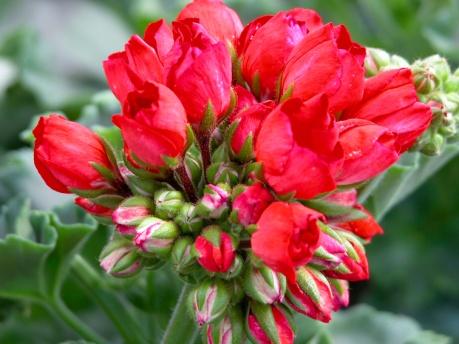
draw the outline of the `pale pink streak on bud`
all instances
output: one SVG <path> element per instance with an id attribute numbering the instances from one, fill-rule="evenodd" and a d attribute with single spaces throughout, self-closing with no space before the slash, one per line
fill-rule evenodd
<path id="1" fill-rule="evenodd" d="M 198 302 L 197 295 L 195 295 L 194 300 L 194 307 L 196 314 L 196 318 L 199 325 L 200 326 L 201 326 L 206 323 L 211 319 L 212 315 L 212 308 L 216 298 L 217 294 L 217 289 L 214 285 L 207 290 L 207 291 L 205 299 L 205 304 L 202 310 L 200 310 Z"/>
<path id="2" fill-rule="evenodd" d="M 134 240 L 135 245 L 145 252 L 149 252 L 148 246 L 160 247 L 166 247 L 170 245 L 173 241 L 172 239 L 165 239 L 151 238 L 152 234 L 164 224 L 164 221 L 159 220 L 155 222 L 144 228 L 140 231 L 138 231 L 136 236 Z"/>
<path id="3" fill-rule="evenodd" d="M 145 207 L 139 206 L 132 207 L 119 207 L 113 212 L 112 217 L 113 222 L 122 225 L 130 225 L 133 221 L 140 220 L 150 214 L 149 210 Z"/>
<path id="4" fill-rule="evenodd" d="M 258 271 L 254 271 L 253 277 L 255 286 L 260 292 L 260 293 L 266 297 L 266 303 L 271 304 L 277 302 L 283 302 L 284 296 L 282 292 L 280 283 L 276 273 L 272 269 L 269 273 L 273 275 L 273 286 L 268 285 L 265 279 L 262 274 Z"/>
<path id="5" fill-rule="evenodd" d="M 225 190 L 215 185 L 209 184 L 208 186 L 211 190 L 215 192 L 215 194 L 205 194 L 202 200 L 203 205 L 210 209 L 217 209 L 223 206 L 227 202 L 229 197 L 229 193 Z"/>

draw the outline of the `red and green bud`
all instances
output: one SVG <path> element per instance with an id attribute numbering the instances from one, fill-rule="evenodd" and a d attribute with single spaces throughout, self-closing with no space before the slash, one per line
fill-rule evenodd
<path id="1" fill-rule="evenodd" d="M 175 219 L 174 218 L 175 223 L 179 226 L 182 231 L 186 233 L 197 233 L 202 229 L 203 225 L 203 219 L 196 214 L 195 207 L 192 203 L 184 203 Z"/>
<path id="2" fill-rule="evenodd" d="M 141 271 L 142 265 L 142 258 L 138 253 L 135 247 L 131 243 L 131 242 L 121 238 L 120 239 L 116 239 L 108 243 L 103 250 L 99 258 L 100 265 L 105 272 L 115 277 L 131 277 Z"/>
<path id="3" fill-rule="evenodd" d="M 331 320 L 331 316 L 334 306 L 334 298 L 332 293 L 332 289 L 328 280 L 321 272 L 312 268 L 306 266 L 298 269 L 296 276 L 296 283 L 289 283 L 288 287 L 287 298 L 288 303 L 293 309 L 314 319 L 324 322 L 328 322 Z"/>
<path id="4" fill-rule="evenodd" d="M 112 219 L 115 224 L 122 226 L 126 226 L 135 228 L 135 226 L 139 225 L 144 219 L 152 214 L 153 210 L 153 205 L 150 199 L 146 197 L 138 196 L 134 196 L 124 200 L 115 210 L 112 215 Z"/>
<path id="5" fill-rule="evenodd" d="M 279 303 L 283 302 L 286 289 L 286 280 L 285 276 L 272 270 L 268 267 L 263 265 L 260 267 L 249 266 L 245 272 L 243 283 L 244 290 L 246 294 L 256 301 L 265 304 L 271 304 L 279 302 Z"/>
<path id="6" fill-rule="evenodd" d="M 207 218 L 217 219 L 223 217 L 227 213 L 229 209 L 228 202 L 230 195 L 230 187 L 226 184 L 217 184 L 219 185 L 208 184 L 204 190 L 204 195 L 201 200 L 197 203 L 196 210 L 197 214 Z"/>
<path id="7" fill-rule="evenodd" d="M 184 203 L 184 197 L 182 193 L 178 191 L 172 190 L 161 190 L 156 192 L 154 197 L 155 203 L 155 215 L 160 218 L 165 219 L 165 220 L 174 218 L 179 212 Z"/>
<path id="8" fill-rule="evenodd" d="M 227 309 L 231 300 L 231 293 L 227 285 L 222 280 L 206 280 L 193 290 L 189 296 L 189 300 L 195 319 L 199 326 L 210 323 L 219 318 Z"/>
<path id="9" fill-rule="evenodd" d="M 162 256 L 167 256 L 171 250 L 175 240 L 179 236 L 179 231 L 175 223 L 165 221 L 155 217 L 148 217 L 137 227 L 134 242 L 137 247 L 144 253 Z"/>
<path id="10" fill-rule="evenodd" d="M 313 257 L 309 263 L 322 269 L 333 269 L 342 263 L 342 259 L 346 252 L 344 245 L 341 243 L 341 239 L 334 231 L 330 229 L 324 224 L 320 224 L 320 227 L 322 230 L 320 234 L 319 246 L 314 253 Z"/>
<path id="11" fill-rule="evenodd" d="M 221 277 L 227 280 L 230 280 L 235 278 L 239 276 L 241 273 L 243 269 L 243 265 L 244 263 L 242 259 L 239 255 L 236 255 L 231 266 L 230 267 L 225 273 L 220 274 Z"/>
<path id="12" fill-rule="evenodd" d="M 337 311 L 340 309 L 349 305 L 349 282 L 345 280 L 339 279 L 333 279 L 329 278 L 328 280 L 330 284 L 332 290 L 333 300 L 333 311 Z"/>
<path id="13" fill-rule="evenodd" d="M 280 305 L 268 305 L 259 303 L 252 301 L 249 306 L 246 323 L 246 331 L 252 343 L 261 344 L 293 344 L 294 342 L 295 334 L 292 325 L 292 320 L 286 309 Z"/>
<path id="14" fill-rule="evenodd" d="M 228 272 L 234 263 L 236 256 L 236 246 L 233 238 L 227 233 L 223 231 L 217 226 L 209 226 L 204 229 L 201 235 L 197 237 L 194 246 L 194 253 L 197 258 L 199 264 L 205 269 L 210 272 L 219 273 L 223 273 Z"/>
<path id="15" fill-rule="evenodd" d="M 216 321 L 206 326 L 203 332 L 203 342 L 209 344 L 241 344 L 245 342 L 244 322 L 241 310 L 237 307 L 233 307 L 225 313 L 225 315 Z"/>
<path id="16" fill-rule="evenodd" d="M 352 233 L 344 230 L 336 230 L 337 235 L 338 234 L 342 241 L 343 246 L 345 247 L 346 253 L 342 258 L 342 262 L 334 268 L 329 270 L 324 270 L 323 273 L 328 277 L 342 279 L 350 281 L 356 281 L 367 280 L 369 277 L 369 267 L 364 247 L 360 239 Z"/>

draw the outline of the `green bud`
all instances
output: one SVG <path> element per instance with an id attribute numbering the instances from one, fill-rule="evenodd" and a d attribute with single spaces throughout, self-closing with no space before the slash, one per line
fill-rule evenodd
<path id="1" fill-rule="evenodd" d="M 193 239 L 189 237 L 182 237 L 177 239 L 173 247 L 171 255 L 171 260 L 172 264 L 176 271 L 180 274 L 185 274 L 189 272 L 198 266 L 195 258 L 192 253 L 193 243 Z"/>
<path id="2" fill-rule="evenodd" d="M 183 232 L 188 233 L 195 233 L 199 232 L 202 228 L 204 224 L 203 223 L 203 219 L 196 214 L 194 205 L 190 203 L 184 203 L 174 221 L 180 228 Z"/>
<path id="3" fill-rule="evenodd" d="M 154 217 L 147 217 L 136 229 L 137 234 L 135 235 L 134 242 L 137 247 L 140 248 L 143 253 L 156 255 L 163 257 L 167 256 L 171 250 L 175 240 L 179 236 L 179 231 L 174 222 L 167 222 L 161 219 Z"/>
<path id="4" fill-rule="evenodd" d="M 443 146 L 445 142 L 445 140 L 443 136 L 437 133 L 434 133 L 430 138 L 430 140 L 421 148 L 421 152 L 429 156 L 436 156 L 440 154 L 443 148 Z"/>
<path id="5" fill-rule="evenodd" d="M 202 331 L 204 343 L 224 344 L 241 344 L 245 342 L 244 322 L 242 313 L 239 307 L 232 307 L 220 318 L 215 321 L 215 322 L 205 326 L 203 331 Z"/>
<path id="6" fill-rule="evenodd" d="M 243 286 L 245 293 L 253 299 L 264 304 L 271 304 L 277 302 L 283 302 L 286 290 L 286 279 L 284 275 L 277 273 L 268 267 L 264 265 L 258 268 L 251 266 L 247 268 L 244 274 Z"/>
<path id="7" fill-rule="evenodd" d="M 142 265 L 142 260 L 136 249 L 131 243 L 131 242 L 122 238 L 118 238 L 108 243 L 103 249 L 99 258 L 100 266 L 109 274 L 115 277 L 130 277 L 135 275 L 141 271 Z"/>
<path id="8" fill-rule="evenodd" d="M 178 214 L 184 203 L 184 198 L 181 192 L 172 190 L 163 189 L 156 192 L 154 196 L 155 204 L 155 215 L 162 219 L 172 219 Z"/>

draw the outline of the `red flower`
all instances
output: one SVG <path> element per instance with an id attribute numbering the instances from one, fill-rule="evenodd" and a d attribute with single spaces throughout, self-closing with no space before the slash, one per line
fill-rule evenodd
<path id="1" fill-rule="evenodd" d="M 330 108 L 331 112 L 337 112 L 357 102 L 362 98 L 364 82 L 364 71 L 363 64 L 365 56 L 365 48 L 353 42 L 346 28 L 342 26 L 335 27 L 331 24 L 327 24 L 308 34 L 292 51 L 285 67 L 282 79 L 282 92 L 292 92 L 292 96 L 301 98 L 306 100 L 320 93 L 324 93 L 329 96 Z"/>
<path id="2" fill-rule="evenodd" d="M 388 168 L 398 160 L 399 156 L 395 147 L 396 136 L 386 128 L 365 120 L 355 119 L 336 122 L 340 132 L 339 141 L 344 153 L 344 159 L 342 169 L 337 175 L 336 180 L 338 184 L 352 184 L 364 181 L 374 177 Z"/>
<path id="3" fill-rule="evenodd" d="M 253 185 L 246 188 L 246 190 L 236 197 L 233 203 L 233 210 L 237 211 L 238 220 L 242 225 L 247 226 L 251 224 L 255 224 L 259 219 L 263 212 L 274 200 L 273 196 L 265 189 L 261 183 L 257 183 Z"/>
<path id="4" fill-rule="evenodd" d="M 252 146 L 256 140 L 261 124 L 270 112 L 274 109 L 275 105 L 274 101 L 267 101 L 263 103 L 258 103 L 240 112 L 231 118 L 231 122 L 238 121 L 239 123 L 231 139 L 231 148 L 236 155 L 239 154 L 249 136 L 252 138 Z"/>
<path id="5" fill-rule="evenodd" d="M 117 115 L 113 117 L 113 122 L 121 129 L 127 154 L 132 163 L 136 166 L 140 164 L 154 172 L 158 172 L 159 168 L 165 166 L 164 157 L 177 157 L 182 154 L 186 144 L 186 114 L 181 103 L 171 90 L 161 84 L 146 82 L 143 89 L 131 92 L 127 97 L 123 107 L 123 115 Z"/>
<path id="6" fill-rule="evenodd" d="M 387 128 L 393 133 L 397 134 L 395 145 L 399 153 L 403 153 L 412 146 L 416 139 L 428 128 L 432 118 L 432 114 L 429 106 L 419 102 L 412 79 L 412 72 L 408 69 L 398 69 L 381 73 L 376 76 L 371 78 L 366 81 L 364 94 L 361 102 L 346 110 L 341 119 L 358 118 L 368 120 Z"/>
<path id="7" fill-rule="evenodd" d="M 172 31 L 168 24 L 162 19 L 156 22 L 150 23 L 147 27 L 144 33 L 144 39 L 147 44 L 154 48 L 158 55 L 161 61 L 164 63 L 167 55 L 173 46 L 174 42 Z"/>
<path id="8" fill-rule="evenodd" d="M 230 235 L 214 226 L 211 226 L 203 230 L 203 234 L 197 237 L 194 246 L 197 256 L 198 263 L 206 270 L 212 272 L 218 272 L 223 273 L 228 271 L 234 262 L 236 249 L 234 246 Z"/>
<path id="9" fill-rule="evenodd" d="M 240 18 L 236 12 L 224 4 L 222 0 L 194 0 L 182 9 L 177 18 L 179 20 L 190 18 L 197 18 L 201 24 L 205 27 L 208 32 L 218 39 L 224 42 L 233 42 L 239 35 L 243 28 Z"/>
<path id="10" fill-rule="evenodd" d="M 103 63 L 104 70 L 107 78 L 108 83 L 112 91 L 119 101 L 123 103 L 129 93 L 139 87 L 142 87 L 143 83 L 147 81 L 154 82 L 164 82 L 164 73 L 163 66 L 156 51 L 141 38 L 135 34 L 126 44 L 124 51 L 115 53 L 109 56 Z"/>
<path id="11" fill-rule="evenodd" d="M 325 219 L 323 215 L 313 210 L 296 203 L 290 204 L 282 202 L 274 202 L 264 211 L 257 223 L 257 231 L 252 235 L 251 242 L 252 249 L 255 255 L 260 258 L 263 262 L 274 270 L 284 274 L 291 282 L 295 282 L 295 268 L 299 266 L 304 265 L 310 260 L 319 243 L 320 231 L 317 221 Z"/>
<path id="12" fill-rule="evenodd" d="M 70 121 L 59 115 L 41 116 L 33 132 L 36 139 L 34 149 L 34 162 L 38 171 L 48 186 L 59 192 L 68 193 L 80 190 L 89 191 L 101 191 L 112 188 L 106 180 L 93 166 L 95 164 L 109 170 L 113 170 L 102 142 L 96 134 L 80 124 Z"/>
<path id="13" fill-rule="evenodd" d="M 273 98 L 276 94 L 276 88 L 281 74 L 292 50 L 303 38 L 308 32 L 321 26 L 322 22 L 320 17 L 315 11 L 301 8 L 298 8 L 280 12 L 274 16 L 264 16 L 256 19 L 247 25 L 241 34 L 238 46 L 238 51 L 242 61 L 242 72 L 245 79 L 251 86 L 254 93 L 262 99 Z"/>
<path id="14" fill-rule="evenodd" d="M 292 98 L 277 107 L 264 121 L 259 133 L 255 148 L 256 157 L 258 161 L 263 163 L 264 175 L 271 187 L 279 194 L 286 194 L 293 193 L 297 199 L 309 199 L 319 194 L 334 190 L 336 186 L 333 176 L 341 160 L 342 152 L 338 142 L 338 131 L 335 125 L 334 118 L 328 112 L 327 97 L 320 95 L 304 102 L 296 98 Z"/>
<path id="15" fill-rule="evenodd" d="M 341 228 L 352 232 L 358 236 L 366 240 L 371 240 L 375 235 L 379 235 L 384 233 L 383 229 L 377 222 L 368 210 L 366 210 L 362 205 L 358 204 L 353 207 L 364 212 L 367 216 L 366 218 L 339 224 L 337 225 Z"/>
<path id="16" fill-rule="evenodd" d="M 254 303 L 252 303 L 247 316 L 247 328 L 250 341 L 257 344 L 270 344 L 274 343 L 281 344 L 294 344 L 295 333 L 293 330 L 286 312 L 282 307 L 274 305 L 265 305 Z"/>
<path id="17" fill-rule="evenodd" d="M 189 19 L 173 23 L 175 44 L 169 56 L 167 84 L 177 95 L 182 102 L 186 110 L 189 122 L 193 124 L 199 124 L 204 116 L 209 104 L 218 119 L 227 111 L 230 101 L 232 74 L 232 68 L 230 55 L 224 43 L 217 41 L 211 36 L 206 31 L 200 24 Z"/>

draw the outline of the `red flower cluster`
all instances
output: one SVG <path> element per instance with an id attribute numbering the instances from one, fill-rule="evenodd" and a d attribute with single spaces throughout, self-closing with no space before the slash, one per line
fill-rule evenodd
<path id="1" fill-rule="evenodd" d="M 281 284 L 286 283 L 286 303 L 294 310 L 323 321 L 329 321 L 332 312 L 348 304 L 347 281 L 368 279 L 368 264 L 362 244 L 383 231 L 369 213 L 358 203 L 355 188 L 386 170 L 404 153 L 429 126 L 432 116 L 430 108 L 418 100 L 410 69 L 391 70 L 367 79 L 364 71 L 365 48 L 354 42 L 345 26 L 324 23 L 316 11 L 298 8 L 257 18 L 244 27 L 236 13 L 219 0 L 196 0 L 186 6 L 171 25 L 162 20 L 148 25 L 143 37 L 135 35 L 126 43 L 124 50 L 110 55 L 103 65 L 111 89 L 120 102 L 122 111 L 113 117 L 113 122 L 121 131 L 124 143 L 124 164 L 109 156 L 102 141 L 86 128 L 57 116 L 43 117 L 35 130 L 35 163 L 44 180 L 55 190 L 80 194 L 77 203 L 89 212 L 102 217 L 110 216 L 114 208 L 99 202 L 96 196 L 105 193 L 130 197 L 128 176 L 141 170 L 167 184 L 173 172 L 190 203 L 182 208 L 183 196 L 155 196 L 156 217 L 149 220 L 148 243 L 161 259 L 169 252 L 178 232 L 173 221 L 194 240 L 193 250 L 197 264 L 214 278 L 232 279 L 242 267 L 235 263 L 245 259 L 251 264 L 261 264 L 270 272 L 254 274 L 259 290 L 249 290 L 248 332 L 256 343 L 293 343 L 293 335 L 283 304 L 259 305 L 260 300 L 284 300 Z M 364 217 L 332 216 L 313 202 L 317 200 L 347 209 Z M 174 256 L 179 267 L 192 254 L 186 249 L 188 237 Z M 133 235 L 138 222 L 124 219 L 130 229 L 124 235 Z M 217 282 L 213 296 L 228 294 Z M 261 289 L 275 297 L 256 298 Z M 267 331 L 266 314 L 276 326 Z M 193 149 L 199 150 L 198 163 L 193 162 Z M 148 216 L 153 210 L 145 208 L 141 216 Z M 254 254 L 255 262 L 246 253 L 247 247 Z M 246 228 L 246 237 L 234 229 Z M 187 133 L 188 128 L 194 130 L 195 140 Z M 212 309 L 205 309 L 206 314 L 212 319 Z M 196 168 L 202 173 L 194 182 Z M 341 185 L 352 191 L 339 192 Z M 202 223 L 210 225 L 201 232 Z"/>

